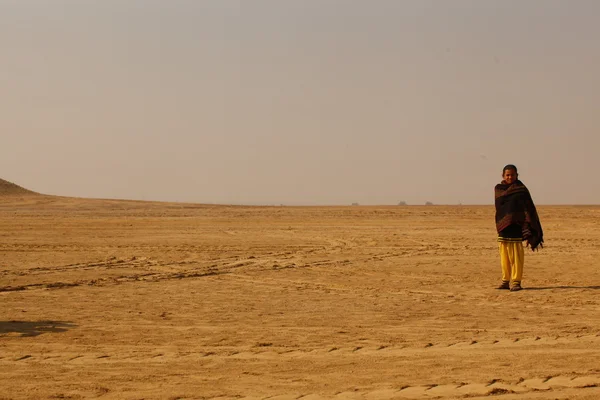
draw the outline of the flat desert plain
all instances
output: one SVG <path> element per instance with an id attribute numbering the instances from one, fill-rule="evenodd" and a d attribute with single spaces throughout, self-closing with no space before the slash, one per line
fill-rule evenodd
<path id="1" fill-rule="evenodd" d="M 501 277 L 491 206 L 329 207 L 246 207 L 80 199 L 38 196 L 4 196 L 0 202 L 0 399 L 208 399 L 459 399 L 600 399 L 600 207 L 539 207 L 547 245 L 541 252 L 527 253 L 522 292 L 494 290 Z"/>

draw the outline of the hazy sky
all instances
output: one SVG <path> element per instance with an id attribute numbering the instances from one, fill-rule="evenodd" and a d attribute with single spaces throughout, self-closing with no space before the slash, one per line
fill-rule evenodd
<path id="1" fill-rule="evenodd" d="M 0 177 L 39 192 L 62 195 L 222 203 L 273 204 L 395 204 L 402 200 L 412 203 L 490 203 L 504 163 L 517 164 L 537 203 L 600 203 L 600 9 L 600 0 L 460 0 L 446 1 L 358 0 L 158 0 L 0 0 Z"/>

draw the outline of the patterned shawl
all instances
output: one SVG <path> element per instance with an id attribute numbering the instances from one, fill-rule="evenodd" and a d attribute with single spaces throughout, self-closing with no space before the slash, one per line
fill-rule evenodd
<path id="1" fill-rule="evenodd" d="M 528 247 L 529 245 L 534 252 L 539 246 L 543 248 L 543 232 L 536 209 L 531 196 L 527 188 L 521 181 L 518 180 L 510 185 L 503 181 L 495 187 L 496 226 L 498 233 L 513 224 L 517 224 L 523 227 L 523 239 L 527 241 Z"/>

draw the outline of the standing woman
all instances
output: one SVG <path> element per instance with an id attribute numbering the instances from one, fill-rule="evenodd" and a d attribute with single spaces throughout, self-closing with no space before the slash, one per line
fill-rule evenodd
<path id="1" fill-rule="evenodd" d="M 524 262 L 523 240 L 534 252 L 538 247 L 543 247 L 543 233 L 535 205 L 527 188 L 518 178 L 517 166 L 508 165 L 503 168 L 502 182 L 495 187 L 495 201 L 496 213 L 495 218 L 498 237 L 502 271 L 502 282 L 497 289 L 510 289 L 510 291 L 518 291 L 522 289 L 521 285 Z"/>

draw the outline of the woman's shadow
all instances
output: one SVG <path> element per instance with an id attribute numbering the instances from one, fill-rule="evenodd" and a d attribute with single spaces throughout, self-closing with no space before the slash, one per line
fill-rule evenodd
<path id="1" fill-rule="evenodd" d="M 563 289 L 593 289 L 597 290 L 600 289 L 600 286 L 550 286 L 546 287 L 527 287 L 523 289 L 528 290 L 544 290 Z"/>
<path id="2" fill-rule="evenodd" d="M 21 335 L 21 337 L 32 337 L 40 335 L 44 333 L 61 333 L 77 326 L 73 323 L 61 321 L 0 321 L 0 335 L 11 333 L 17 333 Z"/>

